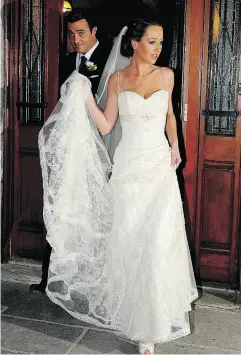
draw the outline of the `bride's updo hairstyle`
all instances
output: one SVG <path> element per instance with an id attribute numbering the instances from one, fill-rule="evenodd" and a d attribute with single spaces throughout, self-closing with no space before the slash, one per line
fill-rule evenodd
<path id="1" fill-rule="evenodd" d="M 123 35 L 121 45 L 121 54 L 126 57 L 132 57 L 134 53 L 134 50 L 131 43 L 131 40 L 136 40 L 134 41 L 140 42 L 146 31 L 149 26 L 158 26 L 162 27 L 162 25 L 157 21 L 152 19 L 147 19 L 141 18 L 137 19 L 128 25 L 128 28 L 125 34 Z"/>

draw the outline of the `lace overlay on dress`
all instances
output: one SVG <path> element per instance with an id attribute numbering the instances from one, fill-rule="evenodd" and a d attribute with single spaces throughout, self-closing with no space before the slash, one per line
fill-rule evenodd
<path id="1" fill-rule="evenodd" d="M 44 191 L 44 219 L 47 231 L 47 238 L 53 249 L 50 263 L 47 293 L 50 299 L 78 319 L 101 327 L 108 328 L 133 340 L 157 343 L 173 340 L 190 333 L 188 314 L 191 308 L 191 302 L 197 297 L 197 293 L 185 230 L 182 206 L 175 170 L 171 166 L 170 149 L 164 133 L 168 103 L 168 90 L 159 90 L 147 99 L 127 90 L 118 94 L 119 118 L 122 128 L 122 138 L 115 152 L 111 180 L 106 180 L 111 168 L 109 158 L 86 106 L 86 98 L 90 90 L 88 80 L 75 71 L 64 85 L 61 98 L 50 118 L 45 124 L 39 135 L 39 142 Z"/>

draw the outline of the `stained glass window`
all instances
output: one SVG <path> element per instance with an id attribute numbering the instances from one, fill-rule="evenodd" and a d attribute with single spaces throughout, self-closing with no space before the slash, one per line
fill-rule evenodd
<path id="1" fill-rule="evenodd" d="M 206 119 L 206 134 L 215 135 L 234 136 L 236 124 L 236 110 L 238 83 L 240 46 L 240 1 L 234 0 L 213 0 L 211 3 L 211 8 L 210 29 L 209 38 L 207 92 L 206 101 L 206 108 L 204 112 Z"/>
<path id="2" fill-rule="evenodd" d="M 44 100 L 44 55 L 45 43 L 44 20 L 45 0 L 27 0 L 22 2 L 21 13 L 21 28 L 22 36 L 20 43 L 20 49 L 19 53 L 20 57 L 19 63 L 20 77 L 20 81 L 19 85 L 21 92 L 20 96 L 22 100 L 20 103 L 20 107 L 22 107 L 23 119 L 24 123 L 41 123 L 44 119 L 44 109 L 45 105 Z"/>

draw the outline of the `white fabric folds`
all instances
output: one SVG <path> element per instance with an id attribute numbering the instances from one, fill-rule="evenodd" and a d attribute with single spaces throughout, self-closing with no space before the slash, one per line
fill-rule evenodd
<path id="1" fill-rule="evenodd" d="M 85 104 L 87 96 L 90 91 L 90 81 L 75 70 L 61 88 L 61 97 L 50 117 L 41 130 L 39 136 L 40 161 L 42 170 L 44 194 L 44 207 L 43 212 L 48 241 L 53 248 L 49 270 L 48 285 L 46 291 L 51 300 L 60 305 L 75 317 L 78 312 L 83 313 L 80 319 L 97 324 L 102 323 L 106 325 L 109 321 L 106 314 L 105 297 L 106 287 L 106 245 L 112 222 L 112 201 L 107 181 L 111 168 L 111 164 L 106 149 L 96 128 L 89 116 Z"/>
<path id="2" fill-rule="evenodd" d="M 164 132 L 168 105 L 168 90 L 160 90 L 146 100 L 139 95 L 129 91 L 122 92 L 118 96 L 119 118 L 122 128 L 121 140 L 115 152 L 113 169 L 105 147 L 88 110 L 86 100 L 90 92 L 90 82 L 75 70 L 62 87 L 61 98 L 52 114 L 41 130 L 39 136 L 40 157 L 43 176 L 44 198 L 44 220 L 47 231 L 47 238 L 53 249 L 50 261 L 48 283 L 46 291 L 49 298 L 79 320 L 101 327 L 108 328 L 134 341 L 149 341 L 155 343 L 161 343 L 179 338 L 190 333 L 188 313 L 191 309 L 191 302 L 198 297 L 185 230 L 181 198 L 175 171 L 171 166 L 171 155 L 169 146 Z M 108 177 L 112 169 L 112 175 L 108 182 Z"/>

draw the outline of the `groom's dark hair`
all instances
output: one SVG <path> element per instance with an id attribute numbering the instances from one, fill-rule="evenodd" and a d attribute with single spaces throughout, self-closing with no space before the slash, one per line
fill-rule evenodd
<path id="1" fill-rule="evenodd" d="M 72 23 L 85 19 L 87 22 L 91 30 L 98 25 L 97 24 L 97 23 L 93 9 L 92 11 L 91 11 L 87 9 L 78 8 L 74 8 L 72 11 L 67 14 L 66 18 L 66 22 L 68 23 Z"/>

